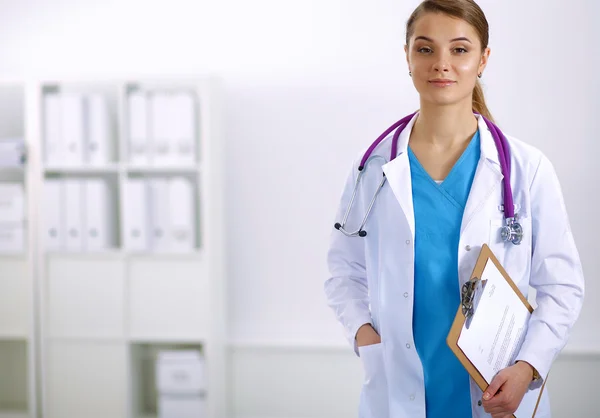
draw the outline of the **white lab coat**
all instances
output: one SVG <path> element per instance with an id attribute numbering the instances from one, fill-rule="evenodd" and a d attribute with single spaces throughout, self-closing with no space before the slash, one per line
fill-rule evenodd
<path id="1" fill-rule="evenodd" d="M 414 244 L 415 232 L 410 169 L 406 146 L 416 115 L 399 136 L 397 158 L 387 164 L 373 163 L 365 173 L 347 229 L 356 230 L 382 177 L 382 169 L 388 179 L 378 197 L 365 228 L 368 234 L 365 238 L 344 236 L 341 232 L 333 229 L 328 257 L 330 277 L 324 285 L 328 303 L 343 326 L 348 340 L 362 360 L 365 376 L 360 402 L 360 418 L 426 418 L 423 369 L 414 343 L 412 325 L 414 277 Z M 515 205 L 525 234 L 521 246 L 502 242 L 499 229 L 503 224 L 502 174 L 495 144 L 484 120 L 479 116 L 481 155 L 463 216 L 458 253 L 459 287 L 470 278 L 482 244 L 486 242 L 526 297 L 531 286 L 537 290 L 537 307 L 531 318 L 527 335 L 517 358 L 531 363 L 545 380 L 554 360 L 566 343 L 571 328 L 580 313 L 584 292 L 584 282 L 579 256 L 572 235 L 558 179 L 550 162 L 539 150 L 508 136 L 511 154 L 511 182 Z M 381 344 L 356 348 L 355 337 L 358 327 L 370 322 L 381 336 Z M 352 195 L 361 153 L 355 162 L 343 192 L 336 221 L 340 221 Z M 471 378 L 470 391 L 474 418 L 490 417 L 479 403 L 483 394 Z M 550 407 L 546 388 L 536 414 L 538 418 L 550 418 Z M 375 153 L 389 159 L 392 139 L 392 134 L 376 148 Z"/>

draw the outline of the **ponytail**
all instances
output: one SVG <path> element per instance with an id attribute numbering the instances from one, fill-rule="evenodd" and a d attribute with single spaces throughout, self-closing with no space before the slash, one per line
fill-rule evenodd
<path id="1" fill-rule="evenodd" d="M 474 111 L 480 114 L 492 122 L 495 122 L 486 104 L 482 86 L 478 79 L 475 86 L 473 93 L 473 100 L 472 107 Z"/>

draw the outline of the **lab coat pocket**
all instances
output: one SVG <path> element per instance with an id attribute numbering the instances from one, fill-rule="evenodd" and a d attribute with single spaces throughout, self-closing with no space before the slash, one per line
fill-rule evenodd
<path id="1" fill-rule="evenodd" d="M 365 376 L 361 394 L 360 405 L 359 418 L 386 418 L 389 416 L 388 405 L 388 390 L 386 373 L 384 364 L 383 347 L 383 343 L 359 347 L 359 353 L 363 365 Z"/>

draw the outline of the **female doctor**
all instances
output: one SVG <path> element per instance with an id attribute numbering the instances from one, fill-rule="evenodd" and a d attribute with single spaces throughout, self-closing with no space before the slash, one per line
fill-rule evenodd
<path id="1" fill-rule="evenodd" d="M 483 75 L 489 56 L 487 19 L 473 0 L 426 0 L 416 9 L 407 22 L 405 51 L 410 75 L 420 97 L 420 110 L 407 120 L 399 135 L 389 129 L 375 146 L 365 166 L 362 152 L 356 159 L 342 195 L 328 255 L 330 278 L 324 283 L 327 300 L 365 366 L 365 379 L 360 400 L 360 418 L 425 418 L 508 417 L 546 378 L 553 362 L 566 343 L 570 331 L 580 312 L 585 288 L 582 271 L 557 177 L 550 161 L 540 151 L 514 138 L 506 137 L 506 154 L 495 141 L 494 130 L 478 79 Z M 528 331 L 513 364 L 497 374 L 484 395 L 446 345 L 446 338 L 459 305 L 461 285 L 470 279 L 480 248 L 486 242 L 525 296 L 531 285 L 537 292 L 537 307 L 530 320 Z M 511 221 L 517 221 L 523 235 L 515 234 L 515 242 L 506 241 L 500 229 Z M 549 399 L 545 389 L 535 417 L 550 418 Z M 359 235 L 349 233 L 359 229 L 375 194 L 375 201 Z M 502 205 L 509 200 L 511 192 L 515 215 Z M 353 194 L 358 174 L 362 175 L 354 200 Z M 512 190 L 506 190 L 505 178 Z"/>

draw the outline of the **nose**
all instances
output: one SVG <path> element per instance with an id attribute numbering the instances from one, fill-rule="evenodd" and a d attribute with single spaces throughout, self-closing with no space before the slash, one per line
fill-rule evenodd
<path id="1" fill-rule="evenodd" d="M 449 62 L 447 57 L 446 54 L 439 54 L 438 59 L 435 63 L 432 69 L 436 72 L 440 72 L 445 73 L 443 72 L 448 72 L 450 68 Z"/>

